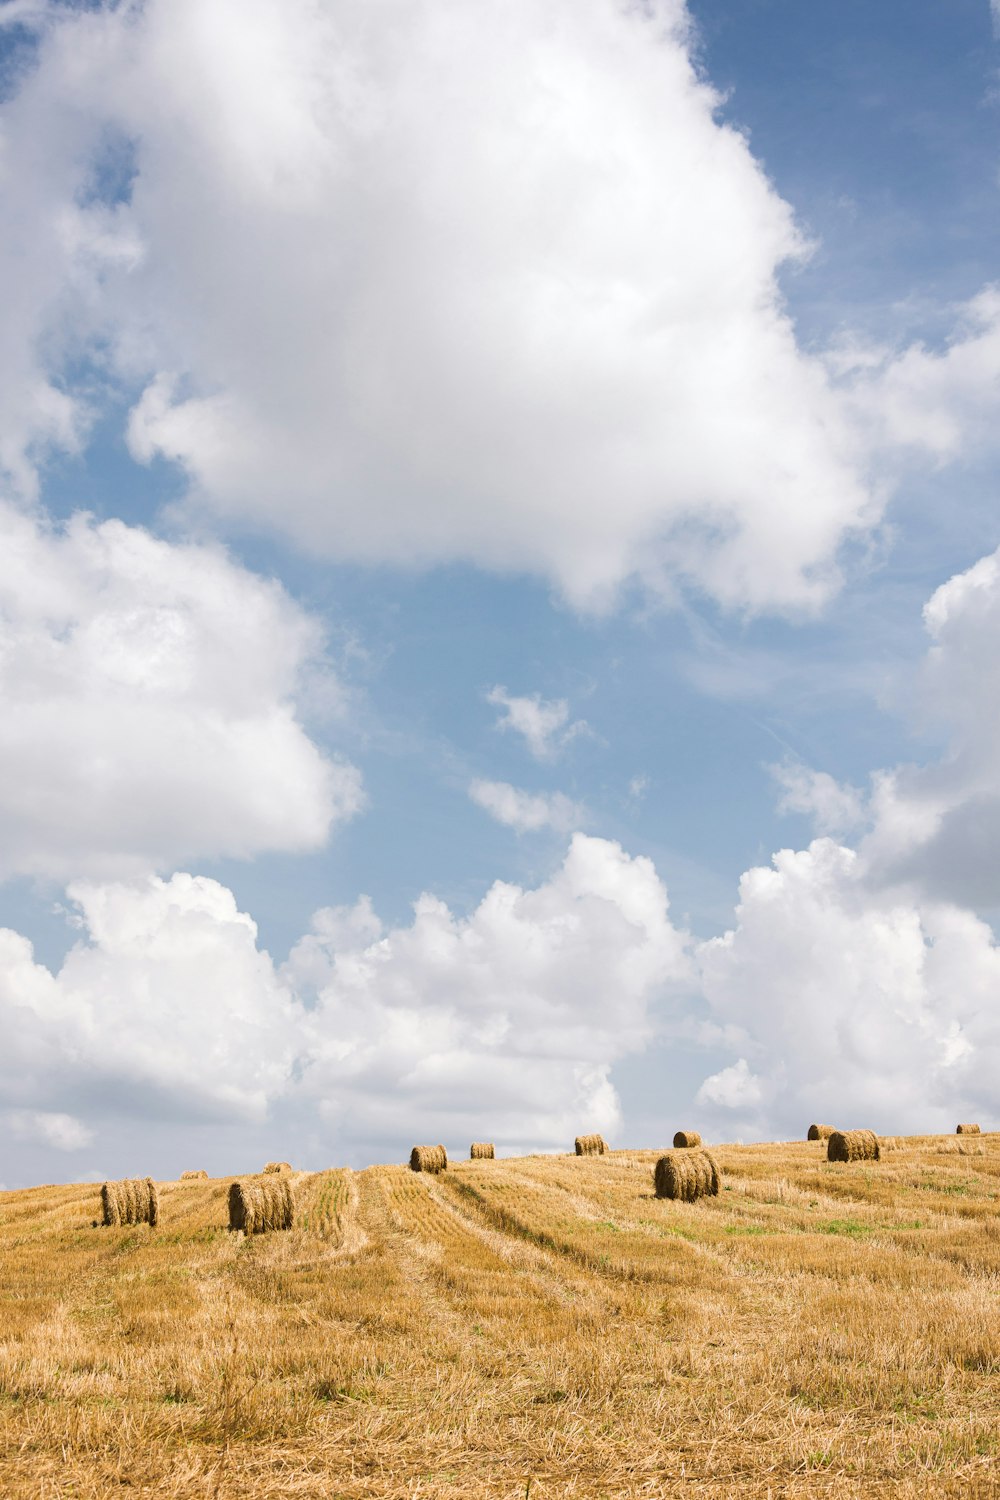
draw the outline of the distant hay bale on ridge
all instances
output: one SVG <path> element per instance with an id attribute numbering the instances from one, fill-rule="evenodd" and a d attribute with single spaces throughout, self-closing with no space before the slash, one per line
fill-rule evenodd
<path id="1" fill-rule="evenodd" d="M 104 1182 L 101 1189 L 103 1226 L 116 1226 L 146 1223 L 155 1228 L 159 1220 L 159 1198 L 156 1183 L 150 1178 Z"/>
<path id="2" fill-rule="evenodd" d="M 981 1126 L 977 1123 L 959 1123 L 956 1128 L 956 1134 L 973 1134 L 977 1135 L 981 1133 Z"/>
<path id="3" fill-rule="evenodd" d="M 695 1149 L 685 1149 L 666 1153 L 658 1159 L 654 1171 L 654 1184 L 657 1197 L 691 1202 L 702 1196 L 716 1196 L 719 1192 L 719 1172 L 713 1157 L 707 1152 Z"/>
<path id="4" fill-rule="evenodd" d="M 832 1162 L 849 1162 L 863 1160 L 879 1161 L 880 1157 L 880 1145 L 878 1137 L 871 1130 L 855 1130 L 846 1132 L 832 1131 L 827 1143 L 827 1159 Z"/>
<path id="5" fill-rule="evenodd" d="M 205 1169 L 190 1170 L 182 1171 L 179 1180 L 183 1181 L 188 1180 L 203 1180 L 208 1179 L 208 1173 Z"/>
<path id="6" fill-rule="evenodd" d="M 282 1161 L 272 1162 L 265 1163 L 263 1170 L 263 1174 L 273 1174 L 287 1172 L 291 1172 L 292 1168 L 290 1163 Z"/>
<path id="7" fill-rule="evenodd" d="M 411 1151 L 409 1164 L 412 1171 L 421 1172 L 438 1173 L 447 1169 L 447 1154 L 444 1146 L 439 1144 L 435 1146 L 414 1146 Z"/>
<path id="8" fill-rule="evenodd" d="M 699 1148 L 702 1144 L 702 1137 L 698 1132 L 692 1131 L 679 1131 L 674 1134 L 673 1143 L 674 1148 Z"/>
<path id="9" fill-rule="evenodd" d="M 495 1159 L 495 1149 L 493 1143 L 483 1142 L 472 1142 L 470 1152 L 470 1159 L 476 1160 L 488 1159 L 490 1160 Z"/>
<path id="10" fill-rule="evenodd" d="M 828 1141 L 834 1131 L 833 1127 L 826 1125 L 813 1123 L 809 1127 L 807 1133 L 807 1141 Z"/>
<path id="11" fill-rule="evenodd" d="M 230 1184 L 228 1204 L 229 1210 L 229 1226 L 231 1230 L 243 1230 L 247 1235 L 276 1230 L 287 1230 L 293 1228 L 295 1205 L 292 1184 L 284 1173 L 274 1174 L 268 1179 L 263 1178 L 237 1180 Z"/>
<path id="12" fill-rule="evenodd" d="M 601 1134 L 588 1134 L 575 1137 L 575 1154 L 579 1156 L 602 1155 L 608 1150 Z"/>

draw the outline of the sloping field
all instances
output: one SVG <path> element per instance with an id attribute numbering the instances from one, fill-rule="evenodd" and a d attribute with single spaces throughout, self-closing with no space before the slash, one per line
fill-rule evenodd
<path id="1" fill-rule="evenodd" d="M 89 1186 L 44 1187 L 0 1196 L 0 1494 L 5 1496 L 432 1497 L 891 1496 L 1000 1496 L 1000 1136 L 901 1140 L 878 1164 L 828 1165 L 822 1144 L 720 1147 L 721 1195 L 691 1204 L 657 1201 L 652 1192 L 653 1151 L 457 1163 L 436 1179 L 395 1166 L 297 1176 L 298 1228 L 248 1239 L 225 1229 L 228 1180 L 161 1183 L 159 1228 L 95 1228 L 99 1190 Z"/>

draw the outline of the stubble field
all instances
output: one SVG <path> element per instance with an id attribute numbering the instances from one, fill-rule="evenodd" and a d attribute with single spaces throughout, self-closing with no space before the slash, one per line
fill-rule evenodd
<path id="1" fill-rule="evenodd" d="M 724 1181 L 720 1197 L 689 1204 L 658 1201 L 652 1194 L 653 1151 L 456 1163 L 438 1178 L 388 1166 L 297 1175 L 298 1228 L 248 1239 L 226 1230 L 228 1179 L 160 1184 L 160 1227 L 96 1228 L 98 1188 L 79 1185 L 0 1193 L 0 1495 L 15 1497 L 457 1497 L 866 1496 L 1000 1496 L 1000 1135 L 970 1140 L 930 1136 L 899 1141 L 877 1164 L 828 1164 L 821 1144 L 715 1147 Z"/>

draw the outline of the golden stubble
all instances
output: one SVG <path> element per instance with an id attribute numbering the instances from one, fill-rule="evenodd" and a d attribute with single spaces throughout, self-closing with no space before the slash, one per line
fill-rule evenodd
<path id="1" fill-rule="evenodd" d="M 294 1174 L 295 1228 L 249 1237 L 225 1229 L 230 1178 L 160 1183 L 160 1224 L 100 1228 L 96 1187 L 48 1187 L 0 1195 L 0 1494 L 13 1497 L 195 1496 L 328 1497 L 610 1497 L 1000 1496 L 1000 1136 L 981 1135 L 967 1154 L 934 1137 L 895 1140 L 880 1162 L 827 1163 L 825 1143 L 712 1147 L 722 1178 L 720 1195 L 686 1203 L 655 1198 L 652 1151 L 454 1162 L 437 1176 L 391 1167 Z"/>

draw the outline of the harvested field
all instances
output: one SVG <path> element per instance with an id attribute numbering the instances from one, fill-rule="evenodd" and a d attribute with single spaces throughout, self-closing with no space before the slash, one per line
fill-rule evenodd
<path id="1" fill-rule="evenodd" d="M 282 1234 L 230 1235 L 226 1227 L 230 1179 L 161 1183 L 159 1225 L 91 1227 L 100 1210 L 98 1186 L 42 1187 L 0 1197 L 0 1494 L 12 1497 L 267 1497 L 517 1500 L 684 1497 L 980 1497 L 1000 1494 L 1000 1341 L 996 1332 L 1000 1267 L 1000 1135 L 979 1135 L 973 1154 L 941 1154 L 942 1137 L 902 1139 L 882 1162 L 827 1163 L 809 1143 L 712 1148 L 721 1176 L 720 1194 L 684 1203 L 654 1197 L 655 1151 L 612 1151 L 581 1168 L 574 1155 L 455 1161 L 439 1176 L 390 1167 L 293 1175 L 297 1227 Z"/>

